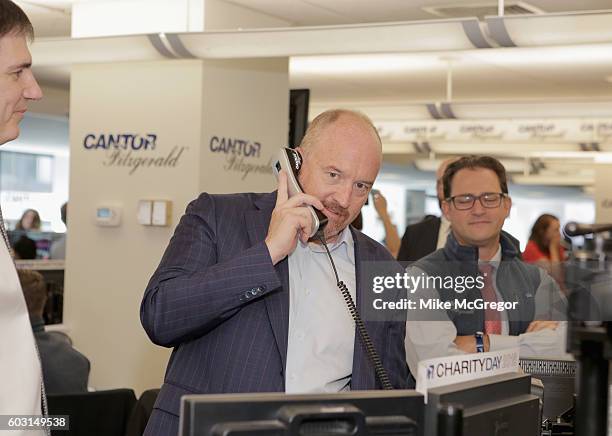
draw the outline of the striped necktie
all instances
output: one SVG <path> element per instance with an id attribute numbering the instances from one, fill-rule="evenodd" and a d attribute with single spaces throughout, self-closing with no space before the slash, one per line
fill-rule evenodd
<path id="1" fill-rule="evenodd" d="M 483 278 L 484 284 L 483 288 L 481 290 L 481 296 L 485 302 L 497 302 L 498 300 L 493 282 L 494 273 L 493 275 L 494 268 L 492 264 L 487 263 L 479 264 L 479 270 Z M 498 335 L 501 334 L 501 316 L 499 311 L 493 309 L 487 308 L 484 314 L 484 329 L 485 333 Z"/>

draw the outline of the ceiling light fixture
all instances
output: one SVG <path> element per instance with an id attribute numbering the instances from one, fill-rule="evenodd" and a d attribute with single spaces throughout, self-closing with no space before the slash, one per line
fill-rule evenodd
<path id="1" fill-rule="evenodd" d="M 250 29 L 239 31 L 182 32 L 174 34 L 186 49 L 198 58 L 247 58 L 374 53 L 417 53 L 472 50 L 476 47 L 493 47 L 473 42 L 465 29 L 481 25 L 477 18 L 452 20 L 434 20 L 353 25 L 263 29 Z M 577 58 L 582 62 L 609 59 L 612 54 L 612 28 L 609 24 L 612 17 L 611 10 L 585 13 L 494 17 L 488 17 L 489 27 L 495 29 L 499 45 L 506 47 L 557 47 L 559 52 L 547 52 L 546 57 L 549 62 L 575 62 Z M 160 57 L 158 53 L 151 57 L 150 50 L 140 48 L 141 41 L 148 39 L 142 35 L 124 36 L 127 28 L 132 33 L 148 32 L 144 28 L 134 26 L 135 21 L 130 14 L 124 14 L 119 17 L 112 17 L 114 25 L 112 29 L 103 26 L 104 22 L 80 29 L 73 28 L 73 35 L 81 35 L 86 42 L 73 39 L 47 41 L 42 48 L 41 39 L 32 44 L 32 51 L 40 66 L 41 61 L 61 57 L 64 64 L 86 62 L 113 62 L 118 59 L 142 60 Z M 505 59 L 512 54 L 521 65 L 542 59 L 542 53 L 538 50 L 531 53 L 503 48 L 500 53 Z M 91 52 L 92 47 L 112 45 L 112 38 L 97 36 L 114 34 L 123 39 L 119 52 Z M 565 48 L 558 46 L 575 46 L 573 53 Z M 494 49 L 476 51 L 495 53 Z M 73 18 L 79 8 L 73 8 Z M 135 10 L 134 15 L 141 14 L 141 10 Z M 174 30 L 163 28 L 169 34 Z M 70 49 L 62 50 L 68 44 Z"/>

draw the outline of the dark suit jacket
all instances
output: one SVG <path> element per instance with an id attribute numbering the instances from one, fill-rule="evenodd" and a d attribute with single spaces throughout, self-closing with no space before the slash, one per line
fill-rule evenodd
<path id="1" fill-rule="evenodd" d="M 87 392 L 88 378 L 90 370 L 90 363 L 88 359 L 73 347 L 70 338 L 62 332 L 45 332 L 43 318 L 32 318 L 31 323 L 40 355 L 46 392 L 52 394 L 82 393 Z"/>
<path id="2" fill-rule="evenodd" d="M 417 223 L 407 226 L 401 242 L 400 248 L 397 257 L 397 261 L 415 261 L 435 251 L 437 246 L 437 242 L 441 221 L 441 217 L 429 217 Z"/>
<path id="3" fill-rule="evenodd" d="M 441 217 L 429 216 L 419 222 L 407 226 L 401 242 L 400 248 L 396 259 L 401 262 L 411 262 L 416 261 L 436 251 L 437 247 L 438 234 L 440 229 L 441 221 Z M 506 234 L 514 246 L 518 251 L 518 258 L 522 259 L 520 248 L 520 242 L 510 234 Z"/>
<path id="4" fill-rule="evenodd" d="M 158 434 L 153 428 L 163 428 L 169 418 L 161 412 L 178 416 L 181 395 L 198 393 L 263 392 L 283 392 L 288 338 L 289 304 L 289 283 L 287 258 L 273 266 L 265 241 L 272 211 L 275 205 L 276 193 L 212 195 L 204 193 L 189 205 L 176 230 L 156 271 L 148 284 L 141 306 L 141 321 L 150 339 L 156 344 L 173 348 L 163 384 L 147 429 L 147 434 Z M 409 377 L 404 350 L 405 322 L 366 322 L 366 326 L 395 388 L 407 388 Z M 356 304 L 360 308 L 361 296 L 366 290 L 359 280 L 359 262 L 375 260 L 394 260 L 381 245 L 353 229 L 357 277 Z M 351 389 L 358 390 L 379 388 L 373 369 L 356 334 Z M 398 271 L 403 271 L 398 263 Z"/>

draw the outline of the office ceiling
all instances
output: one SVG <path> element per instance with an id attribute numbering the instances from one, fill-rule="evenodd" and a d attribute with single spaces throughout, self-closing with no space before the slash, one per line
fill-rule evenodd
<path id="1" fill-rule="evenodd" d="M 287 21 L 294 26 L 309 26 L 419 20 L 454 18 L 461 16 L 476 16 L 480 14 L 495 15 L 497 11 L 497 1 L 484 0 L 318 0 L 219 0 L 249 8 Z M 70 36 L 70 13 L 72 4 L 87 0 L 16 0 L 21 5 L 34 23 L 39 37 Z M 508 15 L 518 10 L 551 13 L 608 9 L 612 7 L 610 0 L 529 0 L 525 1 L 505 0 Z"/>
<path id="2" fill-rule="evenodd" d="M 446 53 L 399 54 L 395 55 L 306 57 L 293 59 L 291 69 L 291 87 L 310 88 L 312 101 L 322 104 L 358 104 L 365 107 L 386 103 L 391 107 L 401 103 L 438 101 L 447 98 L 447 74 L 450 66 L 452 70 L 452 99 L 461 101 L 603 99 L 612 97 L 612 40 L 609 45 L 568 47 L 526 48 L 507 48 Z M 288 21 L 295 26 L 304 26 L 437 19 L 448 17 L 434 11 L 456 11 L 453 16 L 496 10 L 498 2 L 483 0 L 248 0 L 219 0 L 238 4 Z M 32 19 L 38 38 L 57 37 L 70 37 L 70 13 L 72 4 L 82 0 L 18 0 Z M 549 13 L 598 10 L 612 7 L 612 0 L 537 0 L 523 1 L 505 0 L 506 8 Z M 42 83 L 67 87 L 69 80 L 69 66 L 46 66 L 36 70 Z M 352 61 L 359 62 L 361 67 L 355 69 Z"/>
<path id="3" fill-rule="evenodd" d="M 340 106 L 361 109 L 378 121 L 405 120 L 413 116 L 414 110 L 408 108 L 420 107 L 424 113 L 425 104 L 449 100 L 456 104 L 477 102 L 485 104 L 547 102 L 566 108 L 564 116 L 576 118 L 602 115 L 601 110 L 596 114 L 589 113 L 589 103 L 612 103 L 612 37 L 609 42 L 593 44 L 557 45 L 541 47 L 490 48 L 448 52 L 387 53 L 320 56 L 295 56 L 291 58 L 290 78 L 291 88 L 307 88 L 311 90 L 311 115 L 328 108 Z M 289 22 L 291 26 L 314 26 L 477 17 L 497 15 L 497 1 L 473 0 L 219 0 L 252 9 Z M 72 4 L 80 0 L 17 0 L 33 21 L 38 40 L 50 37 L 69 37 Z M 543 14 L 594 11 L 612 8 L 612 0 L 537 0 L 521 1 L 505 0 L 506 14 Z M 35 67 L 35 72 L 43 84 L 69 88 L 70 65 Z M 389 160 L 400 165 L 427 156 L 389 153 Z M 545 118 L 547 113 L 533 110 L 522 113 L 520 109 L 512 112 L 520 117 Z M 561 28 L 553 30 L 561 36 L 582 30 Z M 603 115 L 612 116 L 612 110 L 605 109 Z M 593 161 L 589 161 L 581 166 L 587 168 Z M 452 85 L 449 90 L 449 73 Z"/>
<path id="4" fill-rule="evenodd" d="M 590 99 L 612 98 L 612 43 L 574 47 L 518 48 L 504 48 L 446 53 L 388 54 L 293 58 L 291 62 L 291 82 L 294 87 L 311 89 L 315 100 L 326 103 L 363 104 L 368 107 L 373 102 L 393 104 L 440 101 L 447 98 L 447 76 L 450 68 L 452 75 L 452 100 L 465 101 L 504 101 Z"/>
<path id="5" fill-rule="evenodd" d="M 493 15 L 497 14 L 497 1 L 469 0 L 369 0 L 225 0 L 239 5 L 264 12 L 270 15 L 289 21 L 294 25 L 303 26 L 400 21 L 422 20 L 471 16 L 476 16 L 475 12 Z M 550 13 L 583 10 L 597 10 L 611 8 L 610 0 L 567 0 L 563 1 L 553 0 L 537 0 L 521 1 L 505 0 L 506 7 L 511 10 L 518 5 L 523 9 Z"/>

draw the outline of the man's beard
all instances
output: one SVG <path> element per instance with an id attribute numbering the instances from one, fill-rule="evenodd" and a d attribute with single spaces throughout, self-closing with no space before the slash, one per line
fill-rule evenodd
<path id="1" fill-rule="evenodd" d="M 334 215 L 332 218 L 328 218 L 328 222 L 324 230 L 324 234 L 326 239 L 332 238 L 339 234 L 346 226 L 350 223 L 349 218 L 350 215 L 348 209 L 341 206 L 335 201 L 329 201 L 327 202 L 323 202 L 324 207 L 328 210 L 339 215 Z"/>

